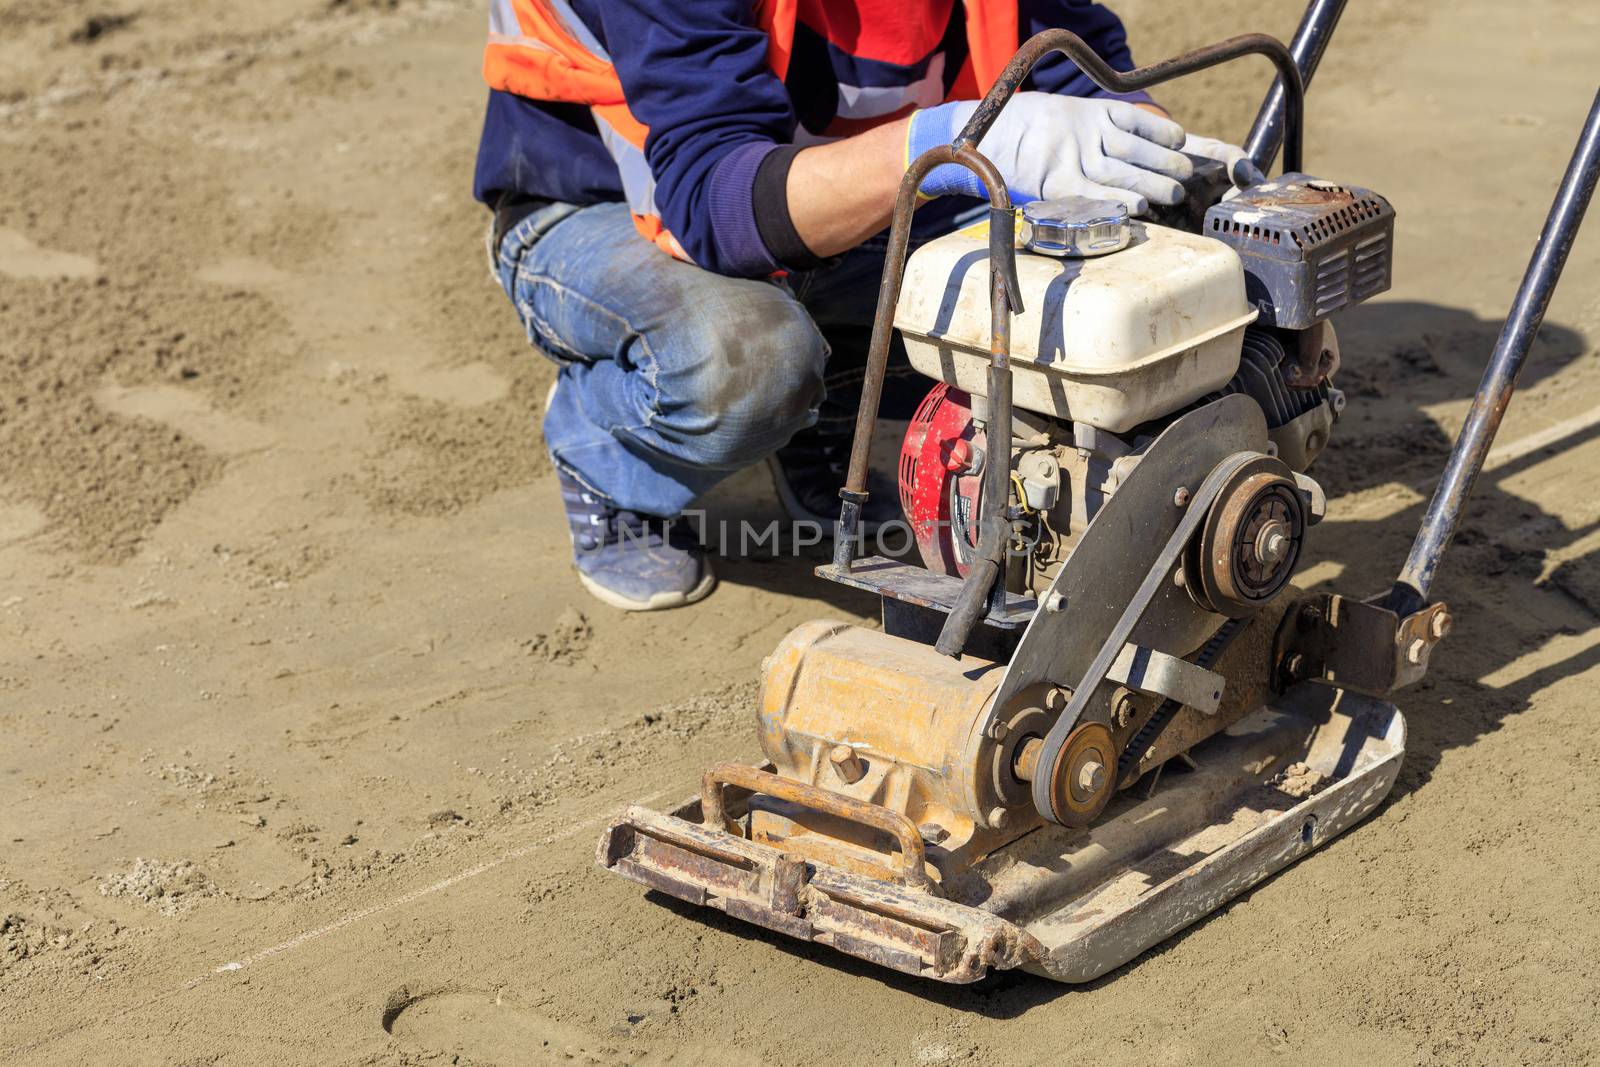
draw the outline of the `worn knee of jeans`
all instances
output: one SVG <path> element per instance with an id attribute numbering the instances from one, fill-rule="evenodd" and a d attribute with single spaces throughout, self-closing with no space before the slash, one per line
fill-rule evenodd
<path id="1" fill-rule="evenodd" d="M 735 470 L 750 465 L 787 442 L 799 430 L 814 423 L 824 392 L 823 373 L 829 352 L 826 341 L 804 308 L 792 300 L 773 300 L 696 316 L 694 327 L 674 343 L 692 345 L 700 355 L 683 396 L 664 405 L 665 434 L 680 433 L 696 461 L 712 468 Z"/>

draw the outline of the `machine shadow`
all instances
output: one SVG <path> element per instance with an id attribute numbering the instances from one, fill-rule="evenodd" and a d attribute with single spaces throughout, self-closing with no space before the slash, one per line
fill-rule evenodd
<path id="1" fill-rule="evenodd" d="M 1450 603 L 1459 625 L 1440 648 L 1431 678 L 1396 698 L 1410 723 L 1406 761 L 1387 805 L 1425 785 L 1446 752 L 1475 742 L 1527 707 L 1544 687 L 1600 664 L 1600 643 L 1590 644 L 1501 685 L 1483 683 L 1557 635 L 1600 626 L 1600 563 L 1593 552 L 1570 553 L 1600 522 L 1570 528 L 1561 518 L 1507 489 L 1506 482 L 1551 457 L 1600 437 L 1599 397 L 1594 419 L 1575 418 L 1564 435 L 1503 455 L 1479 480 L 1455 544 L 1447 557 L 1434 595 Z M 1343 364 L 1336 383 L 1349 394 L 1343 419 L 1313 473 L 1329 492 L 1329 516 L 1312 534 L 1309 565 L 1336 564 L 1337 576 L 1308 586 L 1361 597 L 1385 591 L 1402 563 L 1452 443 L 1428 411 L 1472 397 L 1501 325 L 1464 309 L 1422 302 L 1390 301 L 1358 307 L 1339 322 Z M 956 1010 L 1007 1020 L 1073 991 L 1073 987 L 1019 972 L 995 974 L 972 986 L 950 986 L 901 974 L 651 892 L 652 899 L 685 917 L 840 972 L 876 981 Z M 827 542 L 806 553 L 777 559 L 724 561 L 725 579 L 825 600 L 854 614 L 875 615 L 874 597 L 815 579 L 810 569 L 827 559 Z M 1575 328 L 1547 321 L 1541 330 L 1519 388 L 1525 393 L 1590 350 L 1590 340 Z M 1095 989 L 1166 953 L 1231 909 L 1232 902 L 1085 987 Z M 1350 498 L 1389 487 L 1407 503 L 1373 517 L 1363 517 Z M 1543 610 L 1505 612 L 1504 605 L 1536 598 Z M 1547 574 L 1547 554 L 1564 550 L 1561 566 Z M 773 505 L 755 506 L 754 518 L 776 514 Z M 892 456 L 889 443 L 879 440 L 874 456 Z M 1237 899 L 1244 900 L 1272 883 L 1270 878 Z M 1591 567 L 1596 577 L 1590 585 L 1582 577 Z"/>
<path id="2" fill-rule="evenodd" d="M 1600 595 L 1586 595 L 1586 572 L 1600 573 L 1600 560 L 1593 551 L 1571 552 L 1600 527 L 1594 522 L 1573 526 L 1506 486 L 1550 457 L 1600 439 L 1600 397 L 1595 397 L 1594 418 L 1574 418 L 1559 436 L 1528 448 L 1502 435 L 1468 502 L 1457 538 L 1446 554 L 1432 597 L 1450 604 L 1457 628 L 1436 652 L 1431 675 L 1414 690 L 1401 691 L 1395 698 L 1410 722 L 1406 762 L 1389 803 L 1426 783 L 1444 751 L 1469 745 L 1527 706 L 1538 690 L 1561 676 L 1581 672 L 1596 661 L 1595 649 L 1583 649 L 1512 682 L 1495 686 L 1483 682 L 1547 643 L 1554 634 L 1600 625 Z M 1360 306 L 1340 322 L 1343 369 L 1337 381 L 1349 394 L 1344 417 L 1326 453 L 1311 472 L 1329 492 L 1328 518 L 1310 533 L 1311 566 L 1323 560 L 1338 565 L 1338 575 L 1309 587 L 1363 597 L 1387 590 L 1406 557 L 1453 442 L 1428 413 L 1442 404 L 1471 398 L 1501 326 L 1458 307 L 1398 301 Z M 1590 350 L 1592 342 L 1579 329 L 1548 321 L 1542 326 L 1518 390 L 1525 394 Z M 1406 504 L 1364 518 L 1352 495 L 1389 489 Z M 1563 559 L 1553 572 L 1545 563 L 1553 552 Z"/>

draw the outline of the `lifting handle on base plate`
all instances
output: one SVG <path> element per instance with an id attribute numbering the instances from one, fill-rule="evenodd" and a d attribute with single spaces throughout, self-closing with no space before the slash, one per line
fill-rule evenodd
<path id="1" fill-rule="evenodd" d="M 791 779 L 746 764 L 723 762 L 709 768 L 703 776 L 701 800 L 705 826 L 725 833 L 727 822 L 722 786 L 730 785 L 785 801 L 878 830 L 895 838 L 899 846 L 902 864 L 901 878 L 908 887 L 931 891 L 935 887 L 926 870 L 926 849 L 920 834 L 908 818 L 888 808 Z"/>

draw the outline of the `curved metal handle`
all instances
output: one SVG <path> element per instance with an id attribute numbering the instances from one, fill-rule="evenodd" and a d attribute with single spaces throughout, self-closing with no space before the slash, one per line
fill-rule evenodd
<path id="1" fill-rule="evenodd" d="M 926 871 L 926 847 L 915 826 L 905 816 L 884 807 L 780 776 L 759 768 L 733 762 L 723 762 L 712 766 L 704 773 L 701 798 L 705 826 L 720 831 L 726 831 L 726 815 L 722 792 L 723 786 L 731 785 L 800 805 L 813 810 L 867 826 L 893 836 L 899 845 L 903 869 L 900 876 L 907 887 L 931 891 L 935 886 Z"/>
<path id="2" fill-rule="evenodd" d="M 897 193 L 845 485 L 839 492 L 842 503 L 834 550 L 834 564 L 844 571 L 851 569 L 861 507 L 867 500 L 866 483 L 872 445 L 909 244 L 911 222 L 922 180 L 937 166 L 953 163 L 965 167 L 977 176 L 990 196 L 991 360 L 989 379 L 992 418 L 1000 425 L 1011 425 L 1010 330 L 1012 313 L 1022 311 L 1016 273 L 1015 218 L 1004 179 L 992 162 L 970 145 L 936 145 L 913 160 L 902 179 Z M 1003 514 L 1004 499 L 991 514 Z M 1008 492 L 1008 481 L 999 492 Z"/>
<path id="3" fill-rule="evenodd" d="M 991 326 L 988 392 L 991 424 L 1009 428 L 1012 420 L 1012 384 L 1009 364 L 1011 315 L 1023 312 L 1017 275 L 1014 235 L 1015 217 L 1004 178 L 995 166 L 973 146 L 957 143 L 932 147 L 913 160 L 901 182 L 896 200 L 851 451 L 834 550 L 834 563 L 842 572 L 851 569 L 861 507 L 867 501 L 866 482 L 874 433 L 906 261 L 911 220 L 922 181 L 933 168 L 948 163 L 959 164 L 978 176 L 990 198 L 989 254 Z M 986 596 L 996 608 L 1004 602 L 1003 553 L 1009 537 L 992 538 L 994 568 L 972 568 L 961 596 L 971 610 L 947 620 L 939 645 L 958 656 L 977 620 L 979 603 Z M 983 485 L 984 511 L 996 522 L 1010 523 L 1004 519 L 1010 479 L 1009 450 L 1000 450 L 1007 465 L 1006 478 L 986 476 Z"/>
<path id="4" fill-rule="evenodd" d="M 1025 42 L 993 85 L 953 144 L 957 147 L 976 146 L 1033 68 L 1047 55 L 1057 51 L 1067 56 L 1096 84 L 1110 93 L 1131 93 L 1251 54 L 1263 55 L 1275 65 L 1285 88 L 1285 171 L 1301 170 L 1304 114 L 1304 81 L 1289 49 L 1280 40 L 1265 34 L 1245 34 L 1125 73 L 1114 70 L 1083 39 L 1067 30 L 1045 30 Z"/>
<path id="5" fill-rule="evenodd" d="M 864 502 L 872 433 L 876 420 L 909 244 L 910 226 L 922 181 L 935 167 L 953 163 L 964 167 L 976 175 L 989 193 L 992 216 L 1015 220 L 1004 179 L 990 161 L 970 145 L 936 145 L 912 161 L 899 186 L 893 213 L 857 420 L 845 487 L 841 494 L 847 504 Z M 991 272 L 997 280 L 991 303 L 995 340 L 1004 341 L 1008 356 L 1010 310 L 1021 310 L 1015 286 L 1015 254 L 1012 225 L 1007 224 L 1003 233 L 991 231 Z M 843 522 L 853 534 L 853 523 Z M 840 539 L 848 551 L 849 539 Z M 1002 295 L 1007 306 L 1000 306 Z M 847 566 L 849 559 L 838 561 Z"/>

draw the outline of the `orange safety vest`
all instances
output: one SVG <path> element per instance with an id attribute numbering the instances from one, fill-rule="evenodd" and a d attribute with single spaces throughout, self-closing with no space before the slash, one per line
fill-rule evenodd
<path id="1" fill-rule="evenodd" d="M 490 32 L 484 58 L 484 76 L 490 88 L 533 99 L 586 105 L 591 109 L 605 143 L 618 164 L 634 221 L 640 234 L 679 259 L 688 259 L 677 240 L 664 228 L 653 202 L 653 180 L 643 153 L 648 130 L 629 110 L 622 86 L 611 63 L 566 0 L 491 0 Z M 994 83 L 1018 47 L 1018 10 L 1015 0 L 963 0 L 969 52 L 947 99 L 978 99 Z M 799 0 L 754 0 L 757 25 L 769 35 L 768 64 L 781 81 L 787 74 L 795 36 Z"/>

